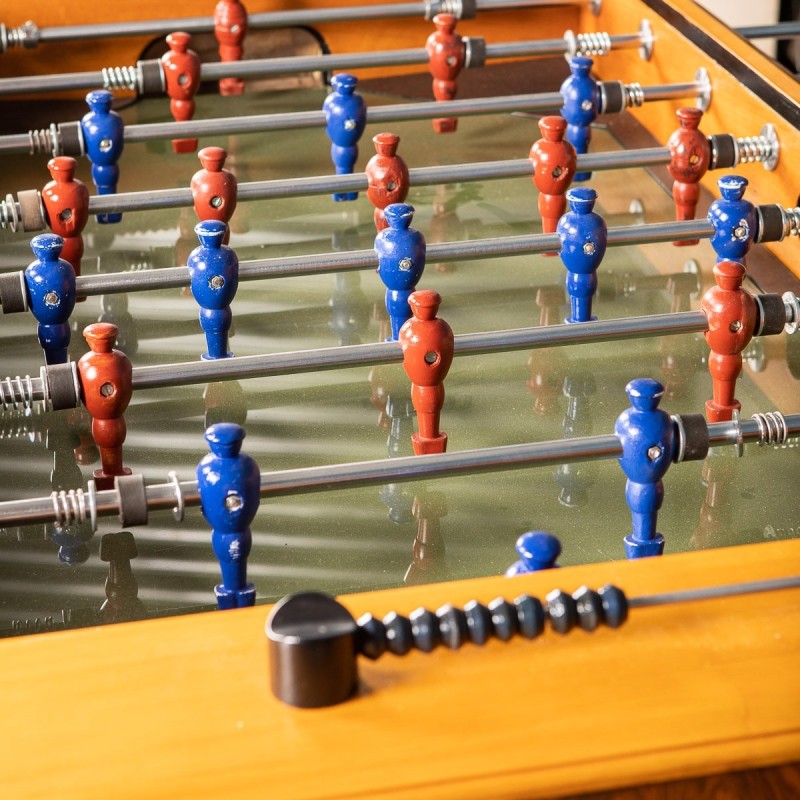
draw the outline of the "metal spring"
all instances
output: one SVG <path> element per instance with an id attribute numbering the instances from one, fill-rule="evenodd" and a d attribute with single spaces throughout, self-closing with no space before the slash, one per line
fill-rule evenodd
<path id="1" fill-rule="evenodd" d="M 138 69 L 135 67 L 112 67 L 112 68 L 102 68 L 103 88 L 112 91 L 116 89 L 124 89 L 135 90 L 138 85 Z"/>
<path id="2" fill-rule="evenodd" d="M 640 83 L 636 82 L 628 84 L 624 84 L 625 100 L 625 104 L 627 108 L 637 107 L 641 107 L 645 101 L 644 91 Z"/>
<path id="3" fill-rule="evenodd" d="M 753 137 L 743 137 L 737 138 L 737 142 L 739 154 L 739 163 L 751 163 L 756 162 L 760 163 L 769 160 L 773 155 L 771 142 L 762 136 L 755 136 Z"/>
<path id="4" fill-rule="evenodd" d="M 51 496 L 55 518 L 55 525 L 62 528 L 74 524 L 81 524 L 89 520 L 89 508 L 85 492 L 81 489 L 71 490 L 52 491 Z"/>
<path id="5" fill-rule="evenodd" d="M 20 212 L 12 194 L 7 194 L 4 200 L 0 201 L 0 229 L 9 229 L 14 232 L 18 232 L 20 225 Z"/>
<path id="6" fill-rule="evenodd" d="M 589 56 L 602 56 L 608 54 L 612 48 L 612 44 L 610 36 L 607 32 L 589 32 L 576 34 L 576 51 L 578 55 Z"/>
<path id="7" fill-rule="evenodd" d="M 58 129 L 55 123 L 47 129 L 30 130 L 28 133 L 30 144 L 30 154 L 50 154 L 54 156 L 58 155 L 60 148 L 60 139 Z"/>
<path id="8" fill-rule="evenodd" d="M 463 8 L 461 0 L 428 0 L 425 5 L 425 20 L 431 20 L 438 14 L 450 14 L 456 17 L 456 19 L 461 19 L 463 12 Z"/>
<path id="9" fill-rule="evenodd" d="M 9 377 L 0 380 L 0 405 L 4 411 L 21 408 L 28 409 L 32 407 L 34 390 L 32 379 L 28 374 L 23 378 L 17 375 L 13 378 Z"/>
<path id="10" fill-rule="evenodd" d="M 0 52 L 13 47 L 26 47 L 31 48 L 38 44 L 40 32 L 38 26 L 31 21 L 27 21 L 20 26 L 13 28 L 7 28 L 3 25 L 2 38 L 2 48 Z"/>
<path id="11" fill-rule="evenodd" d="M 788 439 L 788 427 L 785 419 L 782 413 L 778 411 L 773 412 L 759 413 L 752 415 L 752 419 L 757 423 L 759 430 L 760 438 L 758 442 L 758 446 L 767 445 L 784 445 Z"/>
<path id="12" fill-rule="evenodd" d="M 24 635 L 52 631 L 55 627 L 55 621 L 53 616 L 49 615 L 45 617 L 36 617 L 32 619 L 15 619 L 11 620 L 11 629 L 14 635 Z"/>
<path id="13" fill-rule="evenodd" d="M 784 208 L 785 228 L 785 236 L 800 236 L 800 207 L 793 208 Z"/>

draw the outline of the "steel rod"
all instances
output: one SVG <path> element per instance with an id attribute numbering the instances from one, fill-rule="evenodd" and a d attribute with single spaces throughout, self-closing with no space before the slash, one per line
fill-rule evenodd
<path id="1" fill-rule="evenodd" d="M 771 579 L 735 584 L 674 591 L 636 597 L 627 599 L 630 608 L 639 608 L 652 607 L 677 603 L 699 601 L 745 595 L 800 587 L 800 575 L 785 578 Z"/>
<path id="2" fill-rule="evenodd" d="M 366 173 L 360 172 L 347 175 L 312 176 L 279 180 L 252 181 L 239 184 L 237 190 L 237 201 L 298 197 L 348 191 L 366 191 L 368 184 Z M 526 176 L 531 176 L 533 171 L 530 159 L 509 160 L 414 168 L 409 169 L 410 186 L 417 187 L 452 182 L 463 182 Z M 178 188 L 91 196 L 89 200 L 89 213 L 127 212 L 191 206 L 193 202 L 192 191 L 187 188 Z M 666 146 L 639 150 L 624 150 L 578 156 L 578 168 L 591 171 L 621 168 L 644 167 L 669 163 L 671 154 Z"/>
<path id="3" fill-rule="evenodd" d="M 191 120 L 179 123 L 174 122 L 152 123 L 127 126 L 124 131 L 124 142 L 138 142 L 182 136 L 199 136 L 293 130 L 325 126 L 325 116 L 322 109 L 302 112 L 292 112 L 201 120 Z M 367 107 L 367 122 L 371 124 L 429 119 L 444 115 L 461 117 L 520 111 L 533 112 L 537 110 L 559 108 L 563 101 L 559 93 L 540 93 L 456 100 L 447 102 L 433 101 Z"/>
<path id="4" fill-rule="evenodd" d="M 201 64 L 201 81 L 208 81 L 231 77 L 250 78 L 290 73 L 385 66 L 401 66 L 427 63 L 428 57 L 424 47 L 403 50 L 310 56 L 298 56 Z M 16 77 L 0 79 L 0 95 L 100 88 L 105 86 L 103 71 L 86 72 Z M 644 100 L 671 99 L 698 95 L 709 88 L 696 82 L 644 88 Z M 543 55 L 542 42 L 531 41 L 487 46 L 487 58 L 523 57 L 527 55 Z M 564 51 L 564 41 L 552 40 L 560 42 L 559 53 Z"/>
<path id="5" fill-rule="evenodd" d="M 261 495 L 266 498 L 429 479 L 527 468 L 580 461 L 608 459 L 622 455 L 622 447 L 616 435 L 600 435 L 461 451 L 432 455 L 404 457 L 261 473 Z M 54 496 L 0 502 L 0 526 L 53 522 L 58 520 Z M 761 442 L 761 433 L 756 420 L 749 419 L 738 422 L 708 423 L 709 438 L 715 442 L 733 443 L 740 439 L 744 442 Z M 147 485 L 145 489 L 148 509 L 153 511 L 170 509 L 176 506 L 177 496 L 175 483 Z M 115 489 L 95 492 L 93 499 L 97 517 L 116 515 L 119 511 L 119 497 Z M 197 481 L 179 481 L 178 486 L 184 506 L 198 506 L 200 501 Z M 789 437 L 800 434 L 800 413 L 784 416 Z M 82 493 L 81 498 L 91 504 L 92 498 Z"/>
<path id="6" fill-rule="evenodd" d="M 261 29 L 300 26 L 335 22 L 420 17 L 425 18 L 428 11 L 428 2 L 410 2 L 334 8 L 316 8 L 254 13 L 248 15 L 248 29 Z M 214 31 L 214 21 L 212 17 L 188 17 L 169 19 L 57 26 L 38 29 L 37 43 L 50 43 L 80 40 L 134 36 L 156 36 L 179 30 L 193 33 Z M 477 0 L 477 11 L 533 7 L 546 7 L 562 5 L 587 4 L 587 0 L 498 0 Z"/>
<path id="7" fill-rule="evenodd" d="M 195 361 L 133 368 L 132 383 L 134 389 L 152 389 L 180 386 L 188 384 L 302 373 L 353 367 L 397 363 L 402 362 L 402 351 L 398 342 L 381 342 L 304 351 L 237 357 L 212 361 Z M 566 324 L 456 335 L 455 352 L 457 356 L 480 355 L 529 349 L 624 340 L 650 336 L 658 336 L 707 331 L 707 318 L 701 310 L 668 314 L 597 321 L 581 325 Z"/>
<path id="8" fill-rule="evenodd" d="M 793 21 L 791 22 L 785 22 L 772 25 L 746 26 L 735 28 L 734 31 L 745 38 L 751 38 L 755 39 L 764 38 L 792 38 L 800 36 L 800 21 Z"/>
<path id="9" fill-rule="evenodd" d="M 238 279 L 242 281 L 306 276 L 339 272 L 375 269 L 379 265 L 375 250 L 362 250 L 240 261 Z M 444 263 L 499 257 L 528 255 L 558 251 L 561 245 L 557 234 L 531 234 L 524 235 L 427 244 L 426 259 L 431 262 Z M 183 287 L 189 285 L 188 269 L 184 266 L 145 271 L 122 273 L 83 275 L 76 278 L 77 295 L 87 296 Z M 712 237 L 715 229 L 710 221 L 703 219 L 624 226 L 608 229 L 608 245 L 617 246 L 656 243 Z"/>

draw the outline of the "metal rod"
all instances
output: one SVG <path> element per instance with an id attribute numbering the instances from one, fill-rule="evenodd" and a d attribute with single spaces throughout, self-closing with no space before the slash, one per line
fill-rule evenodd
<path id="1" fill-rule="evenodd" d="M 385 66 L 395 66 L 427 63 L 428 57 L 424 48 L 402 50 L 341 54 L 329 54 L 321 56 L 299 56 L 201 64 L 201 81 L 207 81 L 231 77 L 248 78 L 290 73 Z M 106 86 L 103 70 L 86 72 L 17 77 L 0 79 L 0 95 L 86 89 Z M 693 83 L 644 88 L 644 100 L 673 99 L 689 96 L 697 96 L 709 87 Z M 487 46 L 487 58 L 519 57 L 544 53 L 541 42 L 533 41 Z M 560 41 L 559 53 L 564 51 L 564 40 L 553 40 Z"/>
<path id="2" fill-rule="evenodd" d="M 179 123 L 174 122 L 152 123 L 127 126 L 124 131 L 125 143 L 170 138 L 177 136 L 202 136 L 292 130 L 325 126 L 325 116 L 322 110 L 305 111 L 200 120 L 191 120 Z M 559 93 L 542 93 L 456 100 L 447 102 L 431 101 L 371 107 L 367 107 L 367 122 L 371 124 L 429 119 L 444 115 L 461 116 L 485 115 L 559 108 L 563 101 Z"/>
<path id="3" fill-rule="evenodd" d="M 240 261 L 238 277 L 240 282 L 244 281 L 304 276 L 374 269 L 379 265 L 375 250 L 362 250 Z M 426 259 L 431 262 L 448 263 L 486 258 L 528 255 L 560 251 L 561 243 L 557 234 L 531 234 L 524 235 L 427 244 Z M 86 296 L 184 287 L 189 285 L 188 269 L 184 266 L 138 272 L 85 275 L 76 277 L 77 295 Z M 608 229 L 608 245 L 615 246 L 656 243 L 712 237 L 715 229 L 709 220 L 703 219 L 624 226 Z"/>
<path id="4" fill-rule="evenodd" d="M 345 175 L 314 176 L 277 180 L 244 182 L 237 186 L 237 201 L 298 197 L 348 191 L 366 191 L 369 182 L 364 172 Z M 417 187 L 452 182 L 463 182 L 526 176 L 531 176 L 533 171 L 530 159 L 506 160 L 415 168 L 409 170 L 410 186 Z M 187 188 L 178 188 L 91 196 L 89 200 L 89 213 L 126 212 L 191 206 L 193 202 L 192 191 Z M 669 163 L 671 154 L 666 146 L 636 150 L 626 150 L 582 155 L 578 155 L 578 168 L 592 171 L 621 168 L 644 167 Z"/>
<path id="5" fill-rule="evenodd" d="M 674 591 L 637 597 L 628 599 L 628 605 L 632 608 L 639 608 L 652 607 L 677 603 L 698 601 L 745 595 L 800 587 L 800 575 L 785 578 L 769 579 L 744 583 Z"/>
<path id="6" fill-rule="evenodd" d="M 800 21 L 790 21 L 771 25 L 751 26 L 746 26 L 735 28 L 734 31 L 744 38 L 751 38 L 755 39 L 764 38 L 792 38 L 800 36 Z"/>
<path id="7" fill-rule="evenodd" d="M 375 343 L 222 359 L 137 367 L 133 368 L 132 383 L 134 390 L 181 386 L 188 384 L 302 373 L 359 366 L 399 363 L 403 360 L 402 351 L 398 342 Z M 668 314 L 597 321 L 581 325 L 569 324 L 465 334 L 455 336 L 455 354 L 459 356 L 490 354 L 528 349 L 624 340 L 650 336 L 658 336 L 707 331 L 707 318 L 702 310 Z"/>
<path id="8" fill-rule="evenodd" d="M 426 17 L 429 5 L 437 5 L 424 2 L 411 2 L 334 8 L 316 8 L 254 13 L 248 15 L 248 29 L 261 29 L 300 26 L 356 20 L 395 19 L 414 17 Z M 38 29 L 37 43 L 49 43 L 79 40 L 147 35 L 156 36 L 179 30 L 193 33 L 213 31 L 214 21 L 212 17 L 190 17 L 157 20 L 58 26 Z M 587 0 L 499 0 L 477 0 L 477 11 L 533 7 L 546 7 L 570 4 L 587 4 Z"/>
<path id="9" fill-rule="evenodd" d="M 346 489 L 468 474 L 494 472 L 581 461 L 608 459 L 622 456 L 622 447 L 616 435 L 601 435 L 462 451 L 442 454 L 404 457 L 261 473 L 261 495 L 267 498 L 340 489 Z M 0 503 L 0 527 L 57 521 L 57 501 L 54 495 Z M 197 481 L 147 485 L 145 491 L 148 510 L 164 510 L 176 507 L 178 490 L 186 507 L 199 505 L 200 500 Z M 709 436 L 713 441 L 728 440 L 733 431 L 745 442 L 761 442 L 761 434 L 755 420 L 742 420 L 737 426 L 732 423 L 708 423 Z M 97 517 L 117 515 L 119 511 L 119 497 L 116 490 L 103 490 L 88 496 L 82 492 L 79 499 L 86 504 L 94 504 Z M 789 436 L 796 436 L 800 431 L 800 413 L 784 416 Z"/>

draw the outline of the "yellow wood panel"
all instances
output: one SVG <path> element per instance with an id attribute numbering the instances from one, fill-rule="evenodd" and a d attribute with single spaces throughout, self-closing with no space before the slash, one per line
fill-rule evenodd
<path id="1" fill-rule="evenodd" d="M 797 759 L 800 749 L 800 590 L 635 611 L 622 630 L 560 636 L 549 633 L 536 642 L 500 643 L 361 663 L 362 689 L 357 699 L 330 709 L 298 710 L 280 704 L 269 691 L 264 607 L 0 641 L 0 684 L 4 698 L 3 783 L 6 797 L 271 797 L 543 797 Z M 351 596 L 342 600 L 355 614 L 410 610 L 528 592 L 540 597 L 556 586 L 567 590 L 614 581 L 631 595 L 788 575 L 800 568 L 800 541 L 787 541 L 629 562 L 582 566 L 510 580 L 493 578 Z"/>

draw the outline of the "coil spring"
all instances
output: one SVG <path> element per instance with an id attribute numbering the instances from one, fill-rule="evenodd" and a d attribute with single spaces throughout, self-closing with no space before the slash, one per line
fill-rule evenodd
<path id="1" fill-rule="evenodd" d="M 11 194 L 7 194 L 4 200 L 0 200 L 0 229 L 9 229 L 14 232 L 18 232 L 20 225 L 20 213 L 16 202 Z"/>
<path id="2" fill-rule="evenodd" d="M 24 635 L 49 631 L 54 629 L 56 624 L 53 616 L 49 615 L 41 618 L 39 616 L 32 619 L 13 619 L 11 622 L 11 630 L 14 635 Z"/>
<path id="3" fill-rule="evenodd" d="M 764 136 L 755 136 L 753 137 L 743 137 L 737 138 L 737 142 L 739 153 L 739 163 L 751 163 L 756 162 L 760 163 L 766 161 L 772 157 L 772 145 Z"/>
<path id="4" fill-rule="evenodd" d="M 13 28 L 5 28 L 5 26 L 0 26 L 4 28 L 3 33 L 3 50 L 13 47 L 25 47 L 30 48 L 36 46 L 39 40 L 39 29 L 37 25 L 31 21 L 27 21 L 23 25 Z"/>
<path id="5" fill-rule="evenodd" d="M 57 126 L 54 123 L 47 129 L 30 130 L 28 133 L 30 145 L 29 153 L 32 155 L 37 154 L 49 154 L 55 156 L 60 152 L 60 139 Z"/>
<path id="6" fill-rule="evenodd" d="M 608 54 L 612 48 L 612 44 L 609 33 L 603 32 L 589 32 L 576 34 L 576 51 L 578 55 L 589 56 L 602 56 Z"/>
<path id="7" fill-rule="evenodd" d="M 13 378 L 9 377 L 0 380 L 0 405 L 4 411 L 21 409 L 30 409 L 34 402 L 33 397 L 34 393 L 33 382 L 32 378 L 28 374 L 24 378 L 17 376 Z"/>
<path id="8" fill-rule="evenodd" d="M 793 208 L 784 208 L 785 228 L 785 236 L 800 236 L 800 207 Z"/>
<path id="9" fill-rule="evenodd" d="M 62 528 L 75 524 L 81 524 L 90 519 L 90 511 L 86 493 L 81 489 L 69 490 L 53 491 L 50 496 L 53 504 L 55 519 L 55 525 Z"/>
<path id="10" fill-rule="evenodd" d="M 138 69 L 135 67 L 112 67 L 112 68 L 102 68 L 103 87 L 110 91 L 124 89 L 135 90 L 138 85 Z"/>
<path id="11" fill-rule="evenodd" d="M 427 0 L 425 11 L 425 20 L 431 20 L 438 14 L 450 14 L 456 17 L 456 19 L 461 19 L 463 13 L 463 9 L 461 0 Z"/>
<path id="12" fill-rule="evenodd" d="M 636 82 L 628 84 L 624 84 L 625 100 L 625 104 L 627 108 L 637 107 L 641 107 L 645 100 L 644 91 L 640 83 Z"/>
<path id="13" fill-rule="evenodd" d="M 759 429 L 760 438 L 758 442 L 758 446 L 767 445 L 784 445 L 788 439 L 789 433 L 786 421 L 782 413 L 778 411 L 773 412 L 759 413 L 752 415 L 752 419 L 756 422 Z"/>

